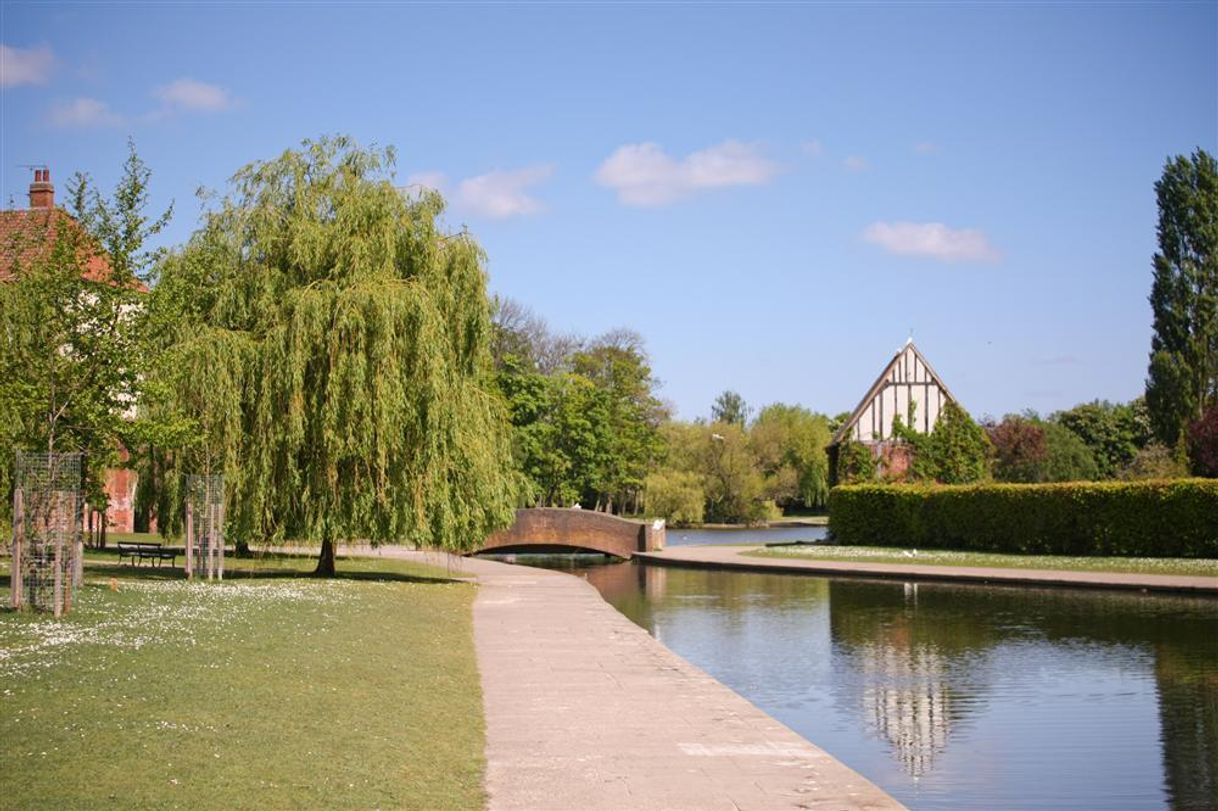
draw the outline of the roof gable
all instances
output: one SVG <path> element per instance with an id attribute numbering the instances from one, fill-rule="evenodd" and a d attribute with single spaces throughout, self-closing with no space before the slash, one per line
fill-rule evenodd
<path id="1" fill-rule="evenodd" d="M 893 418 L 897 416 L 906 419 L 911 403 L 915 408 L 914 429 L 926 432 L 932 430 L 939 413 L 947 402 L 956 403 L 956 399 L 910 338 L 895 355 L 880 374 L 851 414 L 834 435 L 831 445 L 837 445 L 852 437 L 864 441 L 891 439 Z M 869 425 L 861 425 L 865 420 Z"/>

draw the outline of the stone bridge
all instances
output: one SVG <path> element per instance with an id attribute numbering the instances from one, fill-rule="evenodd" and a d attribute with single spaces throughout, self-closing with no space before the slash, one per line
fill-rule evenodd
<path id="1" fill-rule="evenodd" d="M 597 552 L 622 558 L 630 558 L 635 552 L 656 551 L 664 547 L 665 529 L 662 523 L 638 522 L 595 511 L 561 508 L 531 508 L 517 510 L 516 522 L 508 529 L 491 535 L 479 552 L 530 552 L 534 553 L 587 551 Z"/>

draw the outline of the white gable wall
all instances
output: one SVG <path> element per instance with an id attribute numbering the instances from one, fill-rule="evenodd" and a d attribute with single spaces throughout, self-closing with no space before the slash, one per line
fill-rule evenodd
<path id="1" fill-rule="evenodd" d="M 907 345 L 890 366 L 877 384 L 878 388 L 870 400 L 863 408 L 851 433 L 852 438 L 860 442 L 883 441 L 892 438 L 894 417 L 900 415 L 902 419 L 907 419 L 911 402 L 915 407 L 913 428 L 926 434 L 933 429 L 944 406 L 950 399 L 950 395 L 937 383 L 933 374 L 921 360 L 911 345 Z"/>

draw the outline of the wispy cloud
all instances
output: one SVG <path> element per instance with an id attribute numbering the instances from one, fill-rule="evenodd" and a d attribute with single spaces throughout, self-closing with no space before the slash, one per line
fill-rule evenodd
<path id="1" fill-rule="evenodd" d="M 924 155 L 934 154 L 940 151 L 940 146 L 933 142 L 926 141 L 915 144 L 913 148 L 916 153 Z"/>
<path id="2" fill-rule="evenodd" d="M 96 128 L 117 126 L 123 123 L 123 117 L 110 109 L 106 103 L 92 98 L 80 97 L 68 101 L 52 104 L 45 119 L 51 126 L 59 128 Z"/>
<path id="3" fill-rule="evenodd" d="M 219 86 L 187 78 L 180 78 L 168 84 L 154 89 L 153 96 L 160 101 L 163 113 L 184 111 L 189 112 L 220 112 L 231 108 L 234 102 L 228 90 Z"/>
<path id="4" fill-rule="evenodd" d="M 860 172 L 865 171 L 870 168 L 870 164 L 864 157 L 856 155 L 850 155 L 844 159 L 843 164 L 844 168 L 851 172 Z"/>
<path id="5" fill-rule="evenodd" d="M 817 139 L 812 139 L 804 141 L 801 145 L 801 148 L 804 154 L 813 157 L 820 157 L 824 152 L 824 147 L 821 141 Z"/>
<path id="6" fill-rule="evenodd" d="M 636 206 L 658 206 L 671 203 L 701 191 L 736 186 L 766 184 L 777 174 L 778 166 L 763 156 L 757 145 L 728 140 L 718 145 L 694 152 L 678 160 L 671 156 L 655 143 L 630 144 L 621 146 L 602 163 L 594 176 L 600 184 L 615 190 L 621 203 Z"/>
<path id="7" fill-rule="evenodd" d="M 55 58 L 49 46 L 42 46 L 26 49 L 0 44 L 0 87 L 13 87 L 23 85 L 41 85 L 47 82 L 54 67 Z"/>
<path id="8" fill-rule="evenodd" d="M 404 184 L 406 188 L 424 188 L 442 192 L 445 191 L 448 185 L 448 179 L 444 173 L 436 171 L 425 171 L 411 174 L 407 177 Z"/>
<path id="9" fill-rule="evenodd" d="M 476 215 L 496 219 L 502 219 L 536 213 L 543 208 L 541 202 L 529 194 L 530 188 L 547 179 L 553 172 L 553 166 L 542 165 L 507 171 L 495 171 L 462 180 L 457 186 L 455 200 L 459 207 Z M 429 179 L 442 181 L 442 177 L 429 172 Z"/>
<path id="10" fill-rule="evenodd" d="M 984 233 L 971 229 L 953 229 L 942 223 L 898 222 L 876 222 L 866 228 L 862 236 L 865 241 L 878 245 L 893 254 L 926 257 L 948 262 L 969 261 L 994 262 L 1000 258 L 999 252 L 992 246 Z"/>

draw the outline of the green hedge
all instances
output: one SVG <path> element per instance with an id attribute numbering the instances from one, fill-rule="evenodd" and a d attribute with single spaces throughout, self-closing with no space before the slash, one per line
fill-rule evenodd
<path id="1" fill-rule="evenodd" d="M 1044 484 L 1002 484 L 951 486 L 849 485 L 832 488 L 829 498 L 830 528 L 835 542 L 850 545 L 940 548 L 1011 553 L 1105 556 L 1218 558 L 1218 479 L 1184 479 L 1160 481 Z"/>

